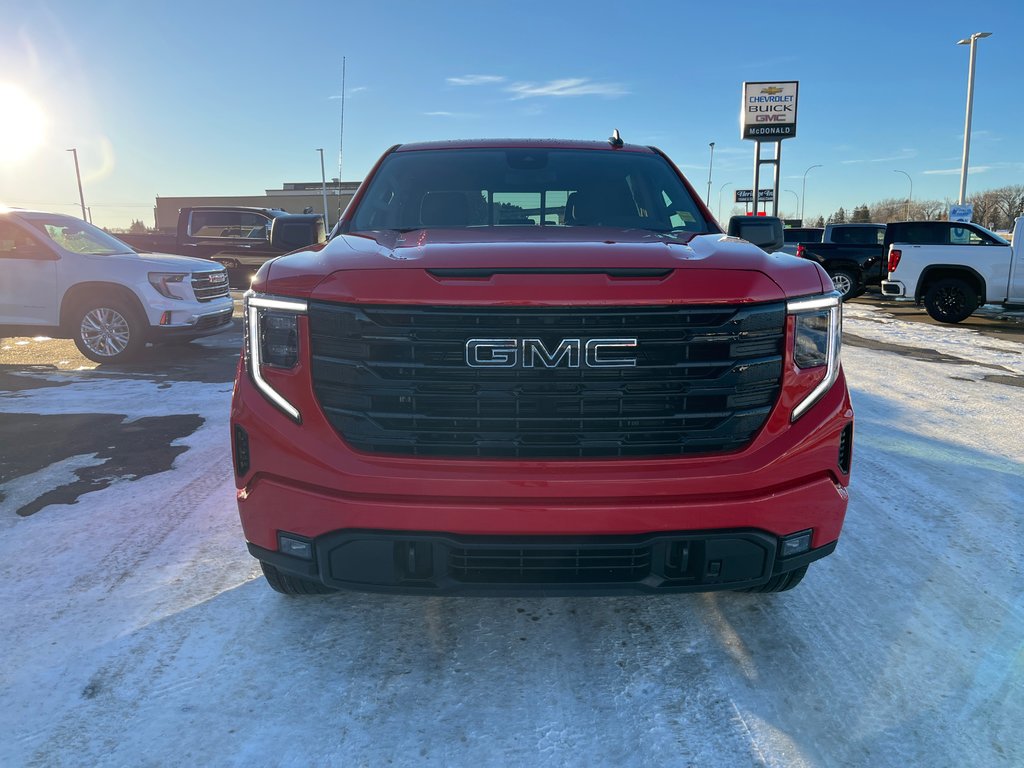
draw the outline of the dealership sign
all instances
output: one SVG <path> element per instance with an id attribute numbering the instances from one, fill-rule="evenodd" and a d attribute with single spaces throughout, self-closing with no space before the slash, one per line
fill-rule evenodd
<path id="1" fill-rule="evenodd" d="M 741 118 L 741 138 L 759 141 L 777 141 L 796 137 L 798 89 L 799 81 L 786 81 L 782 82 L 744 82 L 743 87 L 743 96 Z"/>
<path id="2" fill-rule="evenodd" d="M 749 203 L 753 202 L 753 189 L 737 189 L 735 192 L 734 201 L 737 203 Z M 774 201 L 774 189 L 760 189 L 758 192 L 758 202 L 770 202 Z"/>

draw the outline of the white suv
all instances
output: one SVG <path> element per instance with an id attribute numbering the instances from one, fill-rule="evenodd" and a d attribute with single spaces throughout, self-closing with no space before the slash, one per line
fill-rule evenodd
<path id="1" fill-rule="evenodd" d="M 111 235 L 79 219 L 66 215 L 0 208 L 0 335 L 44 334 L 73 339 L 83 355 L 98 363 L 127 362 L 149 342 L 183 341 L 224 331 L 231 327 L 233 303 L 229 294 L 226 270 L 217 263 L 197 258 L 138 252 Z"/>

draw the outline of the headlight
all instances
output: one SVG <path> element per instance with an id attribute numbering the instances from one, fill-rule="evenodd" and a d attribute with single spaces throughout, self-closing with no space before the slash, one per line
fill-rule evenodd
<path id="1" fill-rule="evenodd" d="M 245 294 L 246 355 L 247 369 L 255 386 L 276 406 L 297 422 L 301 420 L 299 411 L 266 380 L 261 369 L 265 366 L 284 369 L 294 368 L 298 361 L 298 316 L 307 312 L 307 302 L 303 300 L 280 298 L 257 294 L 250 291 Z"/>
<path id="2" fill-rule="evenodd" d="M 171 299 L 182 300 L 186 298 L 182 284 L 185 279 L 190 274 L 186 273 L 169 273 L 156 272 L 148 274 L 148 280 L 157 292 L 166 297 Z"/>
<path id="3" fill-rule="evenodd" d="M 802 415 L 828 391 L 838 378 L 841 341 L 841 301 L 837 291 L 820 296 L 793 300 L 787 303 L 787 312 L 794 317 L 795 336 L 794 341 L 794 361 L 801 370 L 822 368 L 823 378 L 807 396 L 794 407 L 790 420 L 795 421 Z"/>

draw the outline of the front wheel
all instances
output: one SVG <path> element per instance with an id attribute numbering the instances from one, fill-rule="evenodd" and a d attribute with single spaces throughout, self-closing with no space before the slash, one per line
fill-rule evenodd
<path id="1" fill-rule="evenodd" d="M 790 590 L 798 585 L 802 580 L 807 571 L 808 565 L 803 566 L 772 577 L 765 584 L 736 591 L 752 593 L 776 593 Z"/>
<path id="2" fill-rule="evenodd" d="M 145 326 L 135 310 L 126 301 L 115 299 L 97 299 L 86 302 L 75 312 L 72 329 L 74 343 L 84 356 L 97 363 L 119 363 L 128 361 L 139 354 L 146 344 Z"/>
<path id="3" fill-rule="evenodd" d="M 925 307 L 929 315 L 938 322 L 954 324 L 960 322 L 970 316 L 979 307 L 979 297 L 974 288 L 961 279 L 955 278 L 947 278 L 936 281 L 929 286 L 924 298 Z"/>
<path id="4" fill-rule="evenodd" d="M 280 593 L 291 596 L 332 594 L 337 591 L 317 581 L 291 575 L 281 571 L 274 566 L 261 560 L 260 564 L 267 582 L 272 589 Z"/>
<path id="5" fill-rule="evenodd" d="M 857 289 L 858 282 L 851 272 L 844 270 L 835 270 L 829 274 L 835 288 L 840 294 L 841 300 L 845 301 L 853 297 Z"/>

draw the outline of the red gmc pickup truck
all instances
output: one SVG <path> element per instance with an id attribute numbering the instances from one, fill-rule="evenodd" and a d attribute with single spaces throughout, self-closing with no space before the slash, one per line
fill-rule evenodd
<path id="1" fill-rule="evenodd" d="M 270 587 L 287 594 L 315 594 L 340 588 L 423 594 L 596 594 L 739 590 L 776 593 L 796 586 L 810 563 L 835 550 L 847 506 L 854 416 L 839 358 L 842 307 L 825 272 L 813 262 L 775 255 L 724 233 L 673 163 L 655 148 L 622 144 L 610 142 L 491 140 L 407 144 L 388 149 L 360 188 L 329 240 L 262 266 L 246 298 L 246 341 L 232 403 L 232 439 L 239 511 L 250 553 L 260 561 Z"/>

